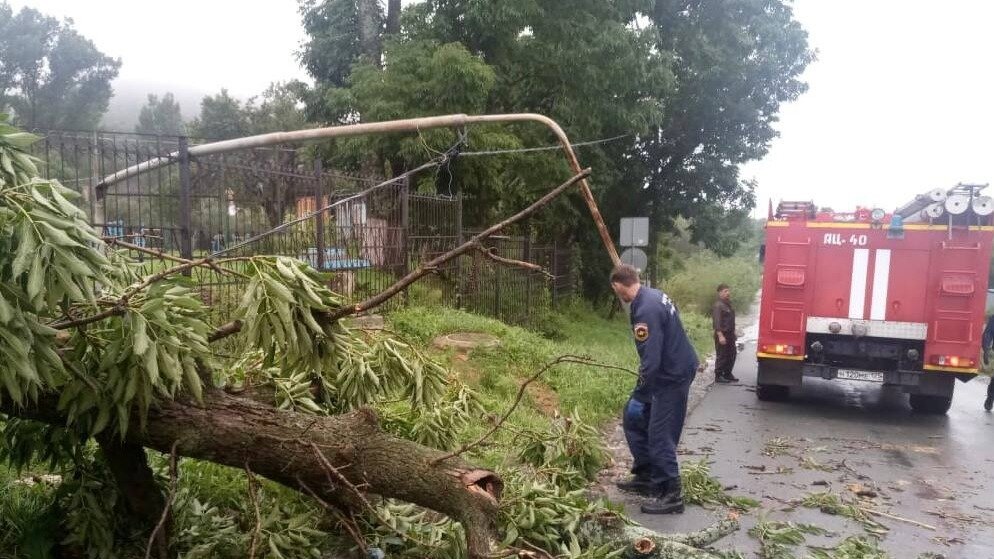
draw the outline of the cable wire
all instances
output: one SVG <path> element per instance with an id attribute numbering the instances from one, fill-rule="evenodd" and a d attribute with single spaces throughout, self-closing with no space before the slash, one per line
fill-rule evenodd
<path id="1" fill-rule="evenodd" d="M 459 156 L 480 156 L 538 152 L 564 149 L 561 144 L 539 147 L 481 151 L 469 152 L 461 152 Z M 573 148 L 602 144 L 633 136 L 633 134 L 625 134 L 612 137 L 590 141 L 574 143 L 570 144 Z"/>

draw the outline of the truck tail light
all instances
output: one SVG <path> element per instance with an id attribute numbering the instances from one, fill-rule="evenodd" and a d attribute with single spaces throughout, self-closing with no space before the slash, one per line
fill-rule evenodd
<path id="1" fill-rule="evenodd" d="M 792 345 L 776 344 L 768 344 L 762 346 L 762 351 L 769 354 L 792 355 L 798 355 L 798 348 Z"/>
<path id="2" fill-rule="evenodd" d="M 974 368 L 976 365 L 976 361 L 967 357 L 943 355 L 932 355 L 932 363 L 936 365 L 955 368 Z"/>

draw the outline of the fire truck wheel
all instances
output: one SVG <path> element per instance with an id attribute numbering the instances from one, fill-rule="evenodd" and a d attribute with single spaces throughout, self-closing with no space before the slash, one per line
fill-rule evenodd
<path id="1" fill-rule="evenodd" d="M 757 384 L 756 389 L 756 395 L 759 400 L 766 401 L 783 401 L 789 398 L 789 386 L 762 384 Z"/>
<path id="2" fill-rule="evenodd" d="M 909 401 L 911 408 L 916 412 L 926 414 L 944 414 L 951 408 L 952 396 L 940 396 L 916 394 L 909 394 Z"/>

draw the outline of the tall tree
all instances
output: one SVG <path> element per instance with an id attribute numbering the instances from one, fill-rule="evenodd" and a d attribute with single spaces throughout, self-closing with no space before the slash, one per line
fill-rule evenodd
<path id="1" fill-rule="evenodd" d="M 142 107 L 139 116 L 139 122 L 135 128 L 135 132 L 147 134 L 178 135 L 185 133 L 185 127 L 180 106 L 175 100 L 173 94 L 167 92 L 160 100 L 156 94 L 149 94 L 146 105 Z"/>
<path id="2" fill-rule="evenodd" d="M 112 93 L 111 82 L 118 74 L 120 60 L 106 56 L 89 40 L 76 31 L 71 20 L 60 21 L 30 8 L 24 8 L 15 14 L 8 4 L 0 2 L 0 104 L 12 110 L 21 125 L 33 128 L 53 128 L 86 129 L 95 127 L 106 110 Z"/>
<path id="3" fill-rule="evenodd" d="M 754 187 L 738 179 L 740 164 L 764 155 L 776 133 L 774 127 L 781 103 L 796 98 L 806 87 L 798 77 L 812 58 L 805 35 L 785 0 L 508 0 L 484 3 L 474 0 L 427 0 L 407 7 L 400 34 L 385 43 L 385 68 L 359 63 L 361 49 L 335 51 L 316 34 L 305 52 L 314 60 L 353 64 L 353 73 L 328 80 L 328 73 L 314 73 L 320 95 L 311 100 L 313 114 L 338 122 L 421 116 L 450 111 L 541 112 L 562 123 L 573 140 L 615 139 L 582 149 L 581 160 L 597 170 L 592 182 L 606 218 L 615 224 L 622 215 L 649 215 L 658 229 L 665 230 L 678 215 L 688 218 L 694 238 L 723 253 L 734 250 L 735 239 L 723 234 L 722 222 L 740 219 L 754 204 Z M 541 183 L 565 172 L 559 153 L 541 153 L 459 161 L 444 184 L 467 195 L 467 224 L 483 223 L 490 213 L 519 204 L 529 184 Z M 430 75 L 433 57 L 453 43 L 481 62 L 496 76 L 492 88 L 452 104 L 453 95 L 430 95 L 446 82 L 458 92 L 471 65 L 444 65 L 436 76 Z M 548 234 L 580 241 L 581 246 L 597 247 L 595 233 L 578 215 L 586 210 L 579 204 L 559 203 L 533 222 Z M 522 127 L 470 137 L 471 149 L 544 145 L 551 141 L 547 132 L 536 127 Z M 608 262 L 602 251 L 591 249 L 584 257 L 590 287 L 598 288 Z M 429 151 L 384 153 L 396 171 Z M 339 27 L 338 41 L 358 46 L 359 24 Z M 441 137 L 432 149 L 444 148 L 453 136 Z M 402 63 L 409 71 L 390 69 Z"/>
<path id="4" fill-rule="evenodd" d="M 319 83 L 339 87 L 345 85 L 353 65 L 362 60 L 380 67 L 385 38 L 399 34 L 401 27 L 401 0 L 388 0 L 386 14 L 379 0 L 298 0 L 303 26 L 308 37 L 298 56 L 311 75 L 315 77 Z"/>
<path id="5" fill-rule="evenodd" d="M 223 89 L 216 95 L 209 95 L 204 97 L 201 104 L 200 116 L 189 125 L 193 135 L 203 138 L 220 140 L 240 137 L 250 135 L 250 126 L 248 114 L 240 101 L 229 94 L 227 89 Z"/>
<path id="6" fill-rule="evenodd" d="M 298 81 L 276 82 L 270 84 L 261 96 L 251 98 L 245 107 L 250 133 L 257 134 L 287 130 L 296 130 L 305 128 L 309 126 L 304 109 L 304 101 L 307 90 L 306 84 Z"/>
<path id="7" fill-rule="evenodd" d="M 693 238 L 724 254 L 735 250 L 735 242 L 721 234 L 723 222 L 739 223 L 754 205 L 754 185 L 742 181 L 739 176 L 740 164 L 764 157 L 777 133 L 775 128 L 781 104 L 795 99 L 807 89 L 800 75 L 814 56 L 807 45 L 807 34 L 794 18 L 789 2 L 759 0 L 655 0 L 650 22 L 658 32 L 657 49 L 673 53 L 673 71 L 677 85 L 666 101 L 667 110 L 661 123 L 643 138 L 635 153 L 644 165 L 646 189 L 642 191 L 644 203 L 655 224 L 669 224 L 678 214 L 692 219 Z"/>

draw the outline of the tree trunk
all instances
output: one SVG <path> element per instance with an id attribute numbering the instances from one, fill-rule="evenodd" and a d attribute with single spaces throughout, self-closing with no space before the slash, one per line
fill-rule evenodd
<path id="1" fill-rule="evenodd" d="M 322 499 L 337 506 L 361 510 L 355 490 L 410 502 L 444 514 L 464 525 L 471 559 L 481 559 L 489 555 L 496 536 L 496 517 L 502 482 L 496 473 L 469 465 L 457 457 L 432 465 L 443 453 L 381 431 L 375 411 L 363 409 L 337 416 L 324 417 L 277 410 L 272 406 L 213 390 L 205 394 L 203 404 L 167 399 L 149 413 L 144 431 L 134 429 L 127 434 L 126 442 L 168 453 L 175 443 L 179 455 L 239 468 L 249 467 L 257 474 L 296 490 L 309 489 Z M 58 395 L 45 395 L 34 405 L 19 408 L 6 398 L 0 405 L 0 412 L 64 426 L 66 418 L 57 410 Z M 352 487 L 338 481 L 336 471 L 349 481 Z M 336 470 L 332 471 L 324 465 L 325 459 Z"/>
<path id="2" fill-rule="evenodd" d="M 385 31 L 386 35 L 390 36 L 398 34 L 401 28 L 400 21 L 401 12 L 402 8 L 401 4 L 401 0 L 388 0 L 388 7 Z"/>
<path id="3" fill-rule="evenodd" d="M 381 32 L 381 17 L 379 0 L 358 0 L 357 5 L 359 30 L 360 48 L 362 55 L 379 68 L 381 64 L 382 41 Z"/>
<path id="4" fill-rule="evenodd" d="M 126 509 L 137 522 L 151 532 L 161 517 L 166 500 L 154 478 L 154 474 L 148 463 L 145 449 L 139 445 L 121 441 L 109 436 L 98 437 L 99 445 L 123 498 Z M 166 525 L 158 534 L 153 544 L 153 556 L 162 559 L 169 558 L 169 539 L 171 518 L 167 518 Z"/>

